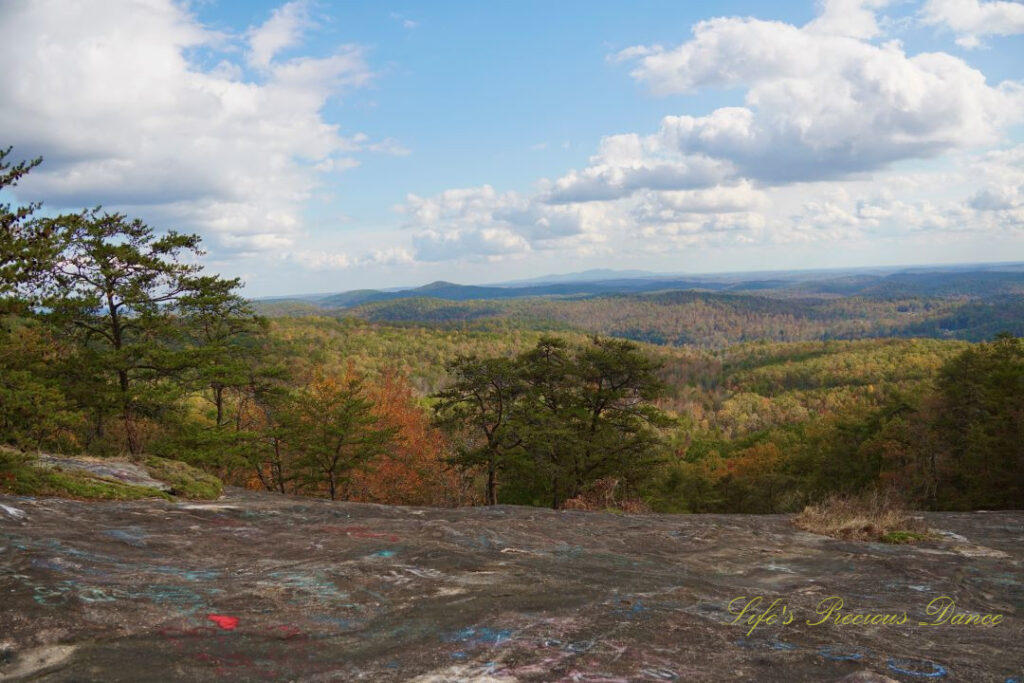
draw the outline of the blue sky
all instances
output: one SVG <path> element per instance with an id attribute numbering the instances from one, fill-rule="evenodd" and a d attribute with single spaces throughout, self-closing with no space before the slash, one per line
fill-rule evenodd
<path id="1" fill-rule="evenodd" d="M 211 269 L 246 279 L 248 294 L 263 295 L 421 284 L 437 279 L 489 282 L 597 267 L 696 272 L 916 263 L 1024 260 L 1024 3 L 980 0 L 757 2 L 686 3 L 678 2 L 198 2 L 187 5 L 166 0 L 38 1 L 0 6 L 0 59 L 11 66 L 0 77 L 0 144 L 46 161 L 18 190 L 17 200 L 43 200 L 51 213 L 100 204 L 146 218 L 153 226 L 203 234 Z"/>

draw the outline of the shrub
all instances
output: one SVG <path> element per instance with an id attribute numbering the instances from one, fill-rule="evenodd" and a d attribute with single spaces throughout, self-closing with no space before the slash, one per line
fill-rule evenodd
<path id="1" fill-rule="evenodd" d="M 638 499 L 617 498 L 619 479 L 608 477 L 596 481 L 579 495 L 564 502 L 561 509 L 593 511 L 618 512 L 636 514 L 648 513 L 652 510 L 647 503 Z"/>
<path id="2" fill-rule="evenodd" d="M 847 540 L 883 541 L 893 543 L 907 543 L 928 538 L 928 528 L 923 518 L 909 514 L 895 494 L 875 491 L 859 496 L 848 496 L 833 494 L 817 505 L 809 505 L 793 519 L 793 523 L 799 528 L 811 532 Z"/>

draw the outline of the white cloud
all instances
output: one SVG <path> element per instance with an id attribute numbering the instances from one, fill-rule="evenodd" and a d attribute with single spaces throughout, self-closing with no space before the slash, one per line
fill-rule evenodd
<path id="1" fill-rule="evenodd" d="M 827 36 L 843 36 L 861 39 L 872 39 L 881 34 L 874 10 L 882 8 L 889 4 L 889 0 L 822 0 L 819 4 L 819 15 L 805 26 L 804 31 Z"/>
<path id="2" fill-rule="evenodd" d="M 294 243 L 304 230 L 302 215 L 305 203 L 318 189 L 321 173 L 347 169 L 358 163 L 354 155 L 370 152 L 401 154 L 404 148 L 392 139 L 374 143 L 362 135 L 346 136 L 320 113 L 329 98 L 365 85 L 372 77 L 362 46 L 344 45 L 328 56 L 280 58 L 282 51 L 299 45 L 303 31 L 313 27 L 305 3 L 290 3 L 276 10 L 267 22 L 238 38 L 209 31 L 179 4 L 166 0 L 41 0 L 0 5 L 0 61 L 6 66 L 0 78 L 0 129 L 5 140 L 24 156 L 44 155 L 44 162 L 18 189 L 28 198 L 41 198 L 49 207 L 78 207 L 99 203 L 140 213 L 157 226 L 198 231 L 223 248 L 245 252 L 278 250 Z M 256 75 L 248 79 L 236 60 L 241 49 Z"/>
<path id="3" fill-rule="evenodd" d="M 729 161 L 716 160 L 704 155 L 682 155 L 678 149 L 666 146 L 663 139 L 657 136 L 642 137 L 633 133 L 607 137 L 601 141 L 599 153 L 590 159 L 590 166 L 581 171 L 571 171 L 554 182 L 548 189 L 544 198 L 549 203 L 600 201 L 625 197 L 641 189 L 680 190 L 713 186 L 733 174 Z"/>
<path id="4" fill-rule="evenodd" d="M 985 153 L 984 148 L 1003 142 L 1008 127 L 1024 119 L 1024 87 L 1014 81 L 995 85 L 962 60 L 946 53 L 908 54 L 899 42 L 884 39 L 891 20 L 875 15 L 889 0 L 825 0 L 817 17 L 802 27 L 750 18 L 716 18 L 695 25 L 692 39 L 676 47 L 637 45 L 610 57 L 609 62 L 635 61 L 634 78 L 659 95 L 688 94 L 711 88 L 744 88 L 744 105 L 714 109 L 705 115 L 669 115 L 653 134 L 628 133 L 606 136 L 584 168 L 571 170 L 553 180 L 541 179 L 535 194 L 499 193 L 489 186 L 443 192 L 429 199 L 411 195 L 402 210 L 409 218 L 415 255 L 420 260 L 500 259 L 549 249 L 570 255 L 595 246 L 618 253 L 758 244 L 836 243 L 976 231 L 1021 230 L 1021 198 L 1024 193 L 1019 157 L 1010 151 Z M 942 157 L 935 169 L 908 173 L 900 165 Z"/>
<path id="5" fill-rule="evenodd" d="M 978 180 L 980 187 L 966 200 L 966 207 L 973 211 L 978 223 L 990 229 L 1004 230 L 1017 234 L 1024 234 L 1024 143 L 1011 148 L 991 151 L 971 166 L 970 171 L 972 176 Z"/>
<path id="6" fill-rule="evenodd" d="M 604 239 L 602 234 L 616 219 L 599 204 L 567 206 L 553 205 L 514 192 L 498 193 L 490 185 L 475 188 L 453 189 L 428 198 L 411 195 L 397 210 L 408 217 L 406 227 L 416 229 L 412 239 L 416 258 L 425 261 L 446 260 L 478 255 L 494 259 L 538 250 L 575 248 Z"/>
<path id="7" fill-rule="evenodd" d="M 367 144 L 365 148 L 370 151 L 400 157 L 408 156 L 412 153 L 411 150 L 403 145 L 397 140 L 393 138 L 387 138 L 379 142 Z"/>
<path id="8" fill-rule="evenodd" d="M 718 18 L 696 24 L 692 39 L 674 49 L 640 45 L 620 52 L 617 59 L 640 60 L 632 76 L 660 94 L 687 93 L 710 87 L 746 87 L 745 106 L 722 107 L 702 116 L 666 116 L 657 131 L 649 135 L 630 133 L 606 137 L 587 168 L 570 171 L 545 187 L 542 199 L 550 204 L 618 200 L 642 191 L 669 192 L 704 189 L 719 194 L 729 187 L 847 179 L 881 171 L 900 161 L 928 158 L 998 142 L 1010 124 L 1024 119 L 1024 90 L 1018 82 L 989 86 L 983 74 L 952 55 L 930 52 L 909 57 L 897 41 L 875 44 L 864 39 L 881 34 L 872 9 L 885 5 L 885 0 L 831 0 L 822 5 L 822 13 L 804 27 L 748 18 Z M 649 197 L 634 215 L 650 220 L 665 212 L 668 200 L 655 203 Z"/>
<path id="9" fill-rule="evenodd" d="M 669 116 L 646 145 L 675 150 L 681 156 L 701 155 L 734 164 L 740 176 L 770 183 L 841 177 L 881 169 L 898 160 L 931 158 L 954 149 L 996 143 L 1008 125 L 1024 119 L 1024 90 L 1018 82 L 989 86 L 983 74 L 958 58 L 940 52 L 908 56 L 896 40 L 877 45 L 862 39 L 877 34 L 877 23 L 867 20 L 872 2 L 827 2 L 825 13 L 803 27 L 748 18 L 717 18 L 695 25 L 693 39 L 673 49 L 640 46 L 622 53 L 640 60 L 632 75 L 658 94 L 688 93 L 704 87 L 747 87 L 744 106 L 719 108 L 704 116 Z"/>
<path id="10" fill-rule="evenodd" d="M 766 192 L 754 189 L 747 181 L 734 186 L 722 186 L 701 190 L 654 192 L 644 192 L 633 213 L 640 223 L 653 223 L 676 222 L 682 219 L 691 219 L 702 214 L 729 214 L 766 208 L 769 204 Z"/>
<path id="11" fill-rule="evenodd" d="M 250 65 L 260 68 L 267 68 L 275 56 L 281 51 L 298 43 L 304 30 L 313 26 L 310 19 L 308 2 L 298 0 L 286 4 L 274 10 L 270 18 L 261 26 L 251 29 L 249 33 L 249 49 L 247 53 L 247 59 Z"/>
<path id="12" fill-rule="evenodd" d="M 415 28 L 418 26 L 418 22 L 407 18 L 402 14 L 395 12 L 390 12 L 389 15 L 392 19 L 400 23 L 403 28 L 410 30 Z"/>
<path id="13" fill-rule="evenodd" d="M 495 260 L 531 251 L 529 244 L 523 237 L 506 228 L 492 227 L 442 231 L 425 230 L 414 235 L 413 242 L 416 258 L 421 261 L 447 261 L 466 257 L 485 256 Z"/>
<path id="14" fill-rule="evenodd" d="M 957 34 L 957 43 L 966 48 L 975 48 L 980 46 L 982 37 L 993 35 L 1004 36 L 1024 33 L 1024 3 L 1005 0 L 982 1 L 976 0 L 927 0 L 921 10 L 922 20 L 928 24 L 945 26 Z"/>
<path id="15" fill-rule="evenodd" d="M 405 265 L 413 263 L 415 259 L 409 250 L 402 248 L 390 248 L 386 249 L 371 249 L 363 258 L 363 262 L 370 265 Z"/>
<path id="16" fill-rule="evenodd" d="M 635 235 L 645 242 L 644 250 L 655 253 L 663 251 L 666 243 L 671 244 L 675 249 L 739 246 L 762 242 L 765 238 L 765 232 L 770 223 L 770 219 L 762 213 L 750 211 L 724 214 L 699 216 L 695 214 L 677 216 L 677 220 L 660 221 L 653 223 L 639 223 Z M 779 234 L 771 235 L 778 241 Z"/>
<path id="17" fill-rule="evenodd" d="M 696 24 L 692 36 L 677 46 L 638 45 L 609 58 L 634 64 L 633 78 L 661 96 L 730 88 L 743 94 L 742 105 L 665 116 L 655 129 L 606 136 L 584 166 L 538 182 L 534 192 L 500 192 L 487 185 L 408 197 L 402 207 L 405 232 L 351 229 L 312 245 L 302 213 L 329 174 L 353 168 L 366 153 L 406 156 L 410 151 L 395 139 L 346 132 L 323 116 L 327 101 L 365 86 L 373 77 L 363 45 L 340 45 L 324 56 L 302 54 L 306 34 L 317 29 L 310 0 L 283 4 L 262 23 L 235 37 L 210 31 L 173 0 L 40 0 L 0 4 L 0 64 L 0 130 L 21 156 L 45 155 L 47 161 L 18 188 L 29 199 L 44 199 L 49 206 L 78 208 L 100 202 L 141 214 L 156 226 L 198 230 L 226 252 L 256 253 L 312 270 L 372 268 L 458 260 L 486 262 L 530 256 L 552 258 L 742 245 L 788 244 L 987 231 L 1016 235 L 1024 229 L 1024 146 L 990 149 L 1006 143 L 1006 129 L 1024 118 L 1024 88 L 1018 83 L 989 84 L 982 72 L 948 53 L 911 54 L 884 35 L 891 22 L 876 13 L 888 0 L 826 0 L 815 19 L 803 26 L 746 18 L 718 18 Z M 1015 3 L 929 0 L 921 17 L 948 27 L 964 40 L 1017 31 Z M 944 170 L 907 170 L 940 156 Z M 533 146 L 570 149 L 569 140 Z M 408 29 L 416 23 L 393 14 Z"/>
<path id="18" fill-rule="evenodd" d="M 299 250 L 285 253 L 285 257 L 302 265 L 307 269 L 320 271 L 325 270 L 336 270 L 348 268 L 354 264 L 354 260 L 344 253 L 307 250 Z"/>
<path id="19" fill-rule="evenodd" d="M 405 265 L 414 263 L 414 258 L 408 250 L 403 248 L 388 248 L 384 249 L 371 249 L 360 257 L 353 257 L 345 252 L 323 250 L 303 249 L 283 252 L 281 257 L 302 265 L 304 269 L 315 271 L 338 270 L 366 266 L 382 266 Z"/>

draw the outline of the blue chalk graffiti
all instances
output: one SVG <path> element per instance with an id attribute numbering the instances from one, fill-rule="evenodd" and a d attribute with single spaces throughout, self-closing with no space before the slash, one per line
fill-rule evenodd
<path id="1" fill-rule="evenodd" d="M 157 573 L 176 576 L 192 582 L 203 581 L 210 581 L 219 577 L 221 572 L 213 570 L 188 570 L 171 566 L 155 566 L 147 568 L 148 570 Z"/>
<path id="2" fill-rule="evenodd" d="M 497 646 L 504 642 L 511 640 L 514 631 L 507 629 L 494 629 L 486 627 L 466 627 L 452 634 L 445 635 L 442 639 L 448 642 L 455 642 L 489 646 Z"/>
<path id="3" fill-rule="evenodd" d="M 902 674 L 916 677 L 939 678 L 946 676 L 947 670 L 937 663 L 927 660 L 901 659 L 890 658 L 887 663 L 890 670 Z M 929 667 L 931 670 L 922 670 L 922 667 Z"/>
<path id="4" fill-rule="evenodd" d="M 775 639 L 768 640 L 750 639 L 741 636 L 734 644 L 747 649 L 766 649 L 782 651 L 787 651 L 796 650 L 797 646 L 793 644 Z"/>
<path id="5" fill-rule="evenodd" d="M 109 529 L 102 532 L 106 536 L 113 538 L 133 547 L 146 547 L 145 539 L 148 535 L 138 527 L 130 527 L 126 529 Z"/>
<path id="6" fill-rule="evenodd" d="M 859 661 L 864 658 L 871 656 L 871 651 L 865 648 L 860 648 L 837 645 L 830 645 L 820 648 L 818 652 L 821 656 L 832 661 Z"/>
<path id="7" fill-rule="evenodd" d="M 571 652 L 577 654 L 582 654 L 591 650 L 596 644 L 592 641 L 579 641 L 570 643 L 565 647 L 565 651 Z"/>

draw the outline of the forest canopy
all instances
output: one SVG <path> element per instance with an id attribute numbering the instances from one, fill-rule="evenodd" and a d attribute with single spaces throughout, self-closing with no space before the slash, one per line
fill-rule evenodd
<path id="1" fill-rule="evenodd" d="M 1019 507 L 1024 490 L 1024 340 L 1014 334 L 990 335 L 981 343 L 911 336 L 949 336 L 927 326 L 964 308 L 948 299 L 761 299 L 745 295 L 669 292 L 638 297 L 445 303 L 410 298 L 340 313 L 307 307 L 267 319 L 240 292 L 241 282 L 203 271 L 199 236 L 157 230 L 137 219 L 97 209 L 44 217 L 38 205 L 0 207 L 0 443 L 20 450 L 142 458 L 154 455 L 189 462 L 233 484 L 275 492 L 384 503 L 438 505 L 511 504 L 689 512 L 778 512 L 795 510 L 832 494 L 890 488 L 921 508 L 958 509 Z M 1006 318 L 1019 325 L 1020 295 L 985 300 L 986 331 Z M 0 150 L 0 190 L 14 188 L 40 161 L 12 162 L 10 150 Z"/>

